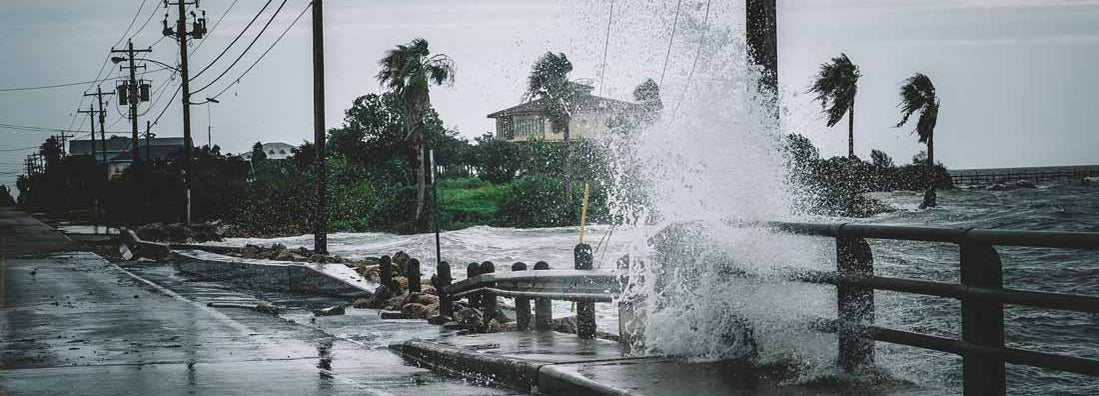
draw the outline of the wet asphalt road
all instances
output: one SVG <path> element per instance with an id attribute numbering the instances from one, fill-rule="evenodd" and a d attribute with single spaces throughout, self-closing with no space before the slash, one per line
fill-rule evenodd
<path id="1" fill-rule="evenodd" d="M 346 316 L 319 318 L 311 324 L 306 309 L 293 309 L 281 317 L 239 308 L 210 308 L 203 301 L 211 298 L 248 300 L 250 295 L 214 286 L 188 286 L 186 282 L 167 282 L 168 288 L 146 278 L 171 277 L 169 267 L 161 264 L 125 269 L 90 253 L 72 252 L 33 257 L 0 257 L 0 394 L 54 395 L 63 394 L 93 395 L 260 394 L 310 395 L 375 394 L 458 395 L 515 394 L 508 390 L 478 386 L 409 366 L 385 347 L 388 343 L 414 337 L 428 338 L 441 336 L 440 330 L 421 321 L 382 321 L 374 310 L 349 310 Z"/>

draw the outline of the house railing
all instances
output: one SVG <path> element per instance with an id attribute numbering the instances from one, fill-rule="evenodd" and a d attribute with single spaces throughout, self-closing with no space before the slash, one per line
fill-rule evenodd
<path id="1" fill-rule="evenodd" d="M 1001 258 L 995 247 L 1002 246 L 1099 250 L 1099 233 L 962 229 L 854 224 L 764 223 L 741 223 L 745 226 L 760 226 L 800 235 L 834 238 L 836 242 L 837 271 L 789 271 L 785 277 L 792 281 L 836 285 L 838 318 L 817 320 L 812 327 L 818 330 L 837 334 L 839 349 L 837 364 L 847 372 L 874 365 L 874 341 L 886 342 L 956 354 L 963 358 L 963 384 L 965 395 L 1006 394 L 1006 363 L 1020 364 L 1099 377 L 1099 360 L 1008 347 L 1004 346 L 1004 304 L 1092 313 L 1099 312 L 1099 297 L 1004 288 Z M 549 300 L 577 301 L 578 336 L 588 338 L 595 334 L 594 302 L 613 302 L 626 278 L 616 271 L 591 270 L 591 246 L 580 244 L 575 249 L 575 271 L 548 270 L 547 263 L 539 262 L 533 271 L 527 271 L 524 263 L 516 263 L 508 273 L 496 273 L 491 263 L 472 264 L 467 268 L 469 277 L 452 285 L 448 281 L 439 288 L 446 305 L 461 297 L 471 298 L 471 305 L 495 313 L 496 296 L 515 298 L 520 329 L 529 329 L 529 305 L 532 298 L 535 302 L 535 330 L 549 330 Z M 883 290 L 956 299 L 961 301 L 962 338 L 955 339 L 874 326 L 874 290 Z M 960 247 L 960 284 L 877 276 L 874 272 L 873 255 L 868 239 L 954 243 Z"/>

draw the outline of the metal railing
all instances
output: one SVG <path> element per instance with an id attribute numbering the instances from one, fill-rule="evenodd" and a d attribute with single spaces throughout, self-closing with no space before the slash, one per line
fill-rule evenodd
<path id="1" fill-rule="evenodd" d="M 792 281 L 836 285 L 838 319 L 821 319 L 812 325 L 814 329 L 838 334 L 838 365 L 847 372 L 874 365 L 874 341 L 886 342 L 956 354 L 963 358 L 963 387 L 966 395 L 1006 394 L 1006 363 L 1020 364 L 1099 377 L 1099 361 L 1077 357 L 1008 347 L 1004 346 L 1004 304 L 1092 313 L 1099 313 L 1099 297 L 1004 288 L 1001 258 L 994 246 L 1007 246 L 1099 250 L 1099 233 L 960 229 L 856 224 L 763 223 L 740 223 L 745 226 L 760 226 L 792 234 L 834 238 L 836 242 L 837 271 L 789 271 L 785 277 Z M 536 310 L 535 330 L 548 330 L 550 320 L 549 299 L 577 301 L 578 336 L 594 337 L 594 302 L 610 302 L 621 290 L 625 275 L 615 271 L 591 270 L 591 247 L 581 244 L 575 248 L 575 271 L 550 271 L 547 264 L 539 262 L 533 271 L 526 271 L 525 264 L 516 262 L 511 273 L 495 273 L 492 263 L 470 264 L 467 279 L 452 285 L 448 281 L 439 288 L 445 302 L 464 297 L 471 298 L 471 305 L 495 312 L 495 296 L 515 298 L 519 328 L 529 328 L 529 300 L 535 298 Z M 962 339 L 954 339 L 874 326 L 874 290 L 883 290 L 961 300 Z M 875 276 L 873 254 L 867 239 L 954 243 L 960 247 L 960 284 Z M 492 297 L 477 300 L 482 295 Z"/>
<path id="2" fill-rule="evenodd" d="M 1070 169 L 1044 170 L 1020 170 L 998 171 L 986 171 L 982 173 L 980 170 L 956 171 L 949 172 L 954 184 L 968 184 L 987 183 L 1008 182 L 1026 180 L 1035 182 L 1048 181 L 1068 178 L 1077 179 L 1099 176 L 1099 168 L 1088 166 L 1086 167 L 1074 167 Z"/>

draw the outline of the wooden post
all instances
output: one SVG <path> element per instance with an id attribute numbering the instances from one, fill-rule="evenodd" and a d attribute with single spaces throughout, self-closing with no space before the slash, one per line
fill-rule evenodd
<path id="1" fill-rule="evenodd" d="M 467 279 L 474 278 L 480 274 L 480 267 L 478 263 L 471 263 L 467 265 Z M 479 303 L 480 299 L 478 295 L 474 294 L 468 294 L 467 301 L 470 307 L 474 309 L 478 309 L 480 305 Z"/>
<path id="2" fill-rule="evenodd" d="M 837 288 L 837 302 L 840 327 L 838 331 L 838 366 L 846 372 L 853 372 L 861 368 L 873 366 L 874 361 L 874 341 L 865 337 L 856 330 L 855 326 L 860 325 L 868 326 L 874 324 L 874 290 L 870 287 L 841 284 Z M 873 275 L 873 258 L 871 250 L 865 239 L 859 238 L 840 237 L 836 239 L 837 249 L 837 271 L 842 276 L 868 277 Z"/>
<path id="3" fill-rule="evenodd" d="M 482 312 L 485 323 L 496 318 L 497 302 L 497 296 L 491 293 L 481 293 Z M 480 274 L 489 274 L 495 272 L 494 264 L 488 261 L 486 261 L 480 264 Z M 494 284 L 486 284 L 485 287 L 494 287 Z"/>
<path id="4" fill-rule="evenodd" d="M 521 331 L 530 330 L 531 312 L 530 299 L 526 297 L 517 297 L 514 299 L 515 303 L 517 329 Z M 516 262 L 511 266 L 512 271 L 523 271 L 527 270 L 527 264 L 520 262 Z"/>
<path id="5" fill-rule="evenodd" d="M 1002 303 L 984 300 L 965 298 L 961 302 L 962 320 L 962 341 L 977 346 L 1002 347 L 1004 343 L 1004 319 Z M 999 255 L 991 245 L 961 243 L 961 283 L 967 287 L 979 287 L 991 289 L 999 289 L 1003 287 L 1002 265 Z M 1000 359 L 963 354 L 963 390 L 965 395 L 1004 395 L 1006 391 L 1006 379 L 1005 362 Z"/>
<path id="6" fill-rule="evenodd" d="M 582 301 L 576 303 L 577 309 L 577 333 L 578 337 L 587 339 L 594 338 L 596 330 L 595 313 L 594 301 Z M 576 245 L 574 249 L 574 259 L 575 269 L 580 270 L 593 270 L 593 257 L 591 245 L 582 243 Z"/>
<path id="7" fill-rule="evenodd" d="M 450 285 L 452 281 L 451 269 L 449 263 L 444 261 L 439 263 L 437 266 L 437 272 L 436 276 L 437 284 L 433 285 L 435 288 L 440 300 L 440 315 L 448 318 L 453 316 L 453 303 L 451 299 L 445 291 L 446 286 Z"/>
<path id="8" fill-rule="evenodd" d="M 380 257 L 379 270 L 379 275 L 381 284 L 386 287 L 388 292 L 394 294 L 397 290 L 390 290 L 393 278 L 392 263 L 391 259 L 388 255 Z"/>
<path id="9" fill-rule="evenodd" d="M 544 298 L 536 298 L 534 311 L 535 315 L 535 330 L 542 331 L 552 330 L 552 309 L 551 300 Z M 549 270 L 550 268 L 549 264 L 543 261 L 539 261 L 534 266 L 533 270 Z"/>
<path id="10" fill-rule="evenodd" d="M 409 260 L 408 269 L 406 272 L 406 277 L 408 281 L 408 289 L 410 293 L 417 292 L 415 293 L 422 292 L 421 281 L 422 274 L 421 273 L 420 263 L 417 259 L 413 258 Z"/>

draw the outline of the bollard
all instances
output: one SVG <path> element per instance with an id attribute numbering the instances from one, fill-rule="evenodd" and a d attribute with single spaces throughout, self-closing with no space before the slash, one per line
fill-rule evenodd
<path id="1" fill-rule="evenodd" d="M 408 268 L 406 272 L 406 277 L 408 281 L 408 287 L 409 293 L 417 293 L 422 291 L 421 282 L 422 275 L 420 269 L 420 263 L 417 259 L 413 258 L 408 261 Z"/>
<path id="2" fill-rule="evenodd" d="M 486 292 L 481 294 L 482 313 L 484 318 L 484 322 L 486 323 L 496 318 L 497 304 L 497 298 L 494 294 Z M 479 270 L 480 274 L 489 274 L 495 272 L 494 264 L 488 261 L 481 263 Z M 492 288 L 496 286 L 493 282 L 489 284 L 485 284 L 484 287 Z"/>
<path id="3" fill-rule="evenodd" d="M 516 314 L 517 329 L 521 331 L 529 330 L 530 327 L 531 315 L 530 299 L 526 297 L 517 297 L 514 299 Z M 527 269 L 527 264 L 520 262 L 516 262 L 511 266 L 512 271 L 523 271 Z"/>
<path id="4" fill-rule="evenodd" d="M 552 309 L 551 300 L 546 298 L 536 298 L 534 311 L 535 317 L 535 330 L 541 331 L 552 330 Z M 549 264 L 543 261 L 535 263 L 533 270 L 549 270 L 550 268 Z"/>
<path id="5" fill-rule="evenodd" d="M 1004 344 L 1004 321 L 1003 306 L 1001 302 L 969 298 L 962 299 L 961 305 L 962 317 L 962 341 L 975 347 L 1001 348 Z M 961 283 L 966 287 L 998 290 L 1003 288 L 1002 260 L 993 246 L 980 244 L 962 243 L 960 247 Z M 963 389 L 965 395 L 1004 395 L 1006 391 L 1006 373 L 1004 360 L 993 357 L 975 355 L 967 352 L 963 354 Z"/>
<path id="6" fill-rule="evenodd" d="M 436 279 L 437 283 L 433 285 L 436 289 L 440 302 L 440 315 L 448 318 L 453 316 L 453 303 L 451 299 L 444 290 L 452 283 L 451 269 L 448 262 L 443 261 L 438 264 Z"/>
<path id="7" fill-rule="evenodd" d="M 390 257 L 386 255 L 381 257 L 379 263 L 379 276 L 381 285 L 385 286 L 390 295 L 398 295 L 397 290 L 390 290 L 391 284 L 393 279 L 392 262 Z"/>
<path id="8" fill-rule="evenodd" d="M 576 303 L 577 311 L 577 333 L 578 337 L 587 339 L 594 338 L 596 330 L 595 313 L 594 301 L 580 301 Z M 582 243 L 575 246 L 574 253 L 575 270 L 593 270 L 593 257 L 591 245 Z"/>
<path id="9" fill-rule="evenodd" d="M 478 263 L 471 263 L 467 265 L 467 279 L 472 279 L 480 274 L 480 267 Z M 480 307 L 480 300 L 479 295 L 475 294 L 467 294 L 467 301 L 470 308 L 477 309 Z"/>
<path id="10" fill-rule="evenodd" d="M 861 334 L 854 326 L 862 325 L 867 326 L 874 324 L 874 289 L 864 286 L 855 286 L 841 283 L 837 288 L 837 309 L 840 326 L 838 330 L 838 364 L 845 372 L 853 372 L 861 368 L 873 366 L 874 361 L 874 341 Z M 865 239 L 859 238 L 840 237 L 836 239 L 837 253 L 837 269 L 840 276 L 873 277 L 873 258 L 871 250 Z"/>

